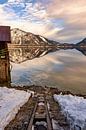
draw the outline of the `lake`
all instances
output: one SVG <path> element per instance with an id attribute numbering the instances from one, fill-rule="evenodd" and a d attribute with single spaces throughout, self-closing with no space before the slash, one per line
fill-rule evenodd
<path id="1" fill-rule="evenodd" d="M 32 85 L 32 84 L 51 87 L 56 87 L 60 89 L 61 90 L 68 90 L 74 93 L 77 93 L 86 94 L 86 56 L 85 56 L 80 52 L 74 49 L 72 50 L 60 50 L 56 52 L 50 53 L 42 57 L 33 59 L 34 60 L 28 60 L 20 64 L 16 64 L 11 62 L 12 69 L 11 71 L 11 75 L 12 85 Z"/>

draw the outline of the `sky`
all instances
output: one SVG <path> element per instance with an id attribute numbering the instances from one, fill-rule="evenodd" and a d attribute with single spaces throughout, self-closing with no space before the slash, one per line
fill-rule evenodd
<path id="1" fill-rule="evenodd" d="M 30 32 L 44 36 L 47 38 L 62 42 L 68 42 L 72 43 L 77 42 L 85 38 L 86 34 L 86 0 L 0 0 L 0 25 L 8 25 L 12 27 L 10 28 L 19 28 L 25 31 Z"/>

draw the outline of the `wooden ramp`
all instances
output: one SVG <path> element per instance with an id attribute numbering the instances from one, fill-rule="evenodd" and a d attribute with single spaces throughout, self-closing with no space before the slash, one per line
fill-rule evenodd
<path id="1" fill-rule="evenodd" d="M 37 100 L 34 108 L 31 115 L 30 122 L 29 120 L 27 130 L 32 130 L 32 128 L 35 130 L 53 130 L 52 125 L 51 116 L 50 118 L 49 109 L 47 103 L 46 98 L 42 97 L 38 96 L 40 97 L 37 97 Z"/>

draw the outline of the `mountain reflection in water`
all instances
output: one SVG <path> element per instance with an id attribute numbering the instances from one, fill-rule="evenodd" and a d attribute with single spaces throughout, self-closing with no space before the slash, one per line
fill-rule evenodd
<path id="1" fill-rule="evenodd" d="M 32 84 L 45 86 L 46 85 L 50 87 L 57 87 L 60 89 L 65 90 L 69 90 L 74 92 L 75 93 L 80 93 L 85 94 L 86 92 L 86 77 L 86 57 L 83 55 L 78 51 L 74 49 L 70 50 L 70 49 L 63 50 L 58 49 L 58 51 L 51 53 L 48 54 L 43 57 L 32 59 L 34 60 L 28 60 L 29 58 L 28 59 L 29 50 L 26 48 L 15 48 L 16 51 L 10 51 L 11 61 L 14 61 L 15 63 L 11 63 L 13 67 L 12 68 L 11 74 L 12 78 L 12 84 L 15 85 L 32 85 Z M 15 62 L 15 57 L 17 58 L 17 62 Z M 20 63 L 22 64 L 14 64 L 16 63 Z M 86 51 L 85 47 L 84 50 Z M 31 49 L 30 52 L 32 52 Z M 13 58 L 12 56 L 13 54 Z"/>
<path id="2" fill-rule="evenodd" d="M 80 46 L 70 45 L 72 44 L 68 45 L 69 44 L 65 45 L 59 45 L 55 46 L 57 45 L 53 46 L 49 45 L 51 46 L 28 46 L 22 45 L 24 46 L 20 45 L 16 45 L 14 46 L 10 45 L 9 48 L 9 53 L 10 61 L 16 63 L 21 63 L 25 61 L 34 59 L 35 58 L 41 57 L 51 52 L 59 51 L 60 50 L 64 49 L 65 50 L 72 49 L 76 49 L 86 56 L 86 46 Z"/>

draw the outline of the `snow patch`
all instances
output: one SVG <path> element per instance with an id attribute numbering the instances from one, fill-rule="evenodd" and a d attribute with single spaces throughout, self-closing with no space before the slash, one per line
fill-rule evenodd
<path id="1" fill-rule="evenodd" d="M 40 37 L 44 42 L 48 42 L 47 41 L 44 37 L 40 36 Z"/>
<path id="2" fill-rule="evenodd" d="M 7 124 L 9 124 L 10 121 L 14 118 L 21 106 L 25 104 L 25 102 L 27 102 L 31 94 L 28 92 L 18 90 L 6 88 L 7 87 L 0 87 L 0 130 L 4 130 L 4 128 L 5 128 Z"/>
<path id="3" fill-rule="evenodd" d="M 58 123 L 56 120 L 52 119 L 52 122 L 53 130 L 64 130 Z"/>
<path id="4" fill-rule="evenodd" d="M 38 103 L 38 106 L 44 106 L 44 104 L 45 103 L 42 102 Z"/>
<path id="5" fill-rule="evenodd" d="M 64 114 L 67 118 L 68 122 L 69 120 L 70 127 L 71 129 L 78 130 L 86 130 L 86 99 L 85 99 L 82 97 L 75 96 L 69 95 L 56 95 L 55 93 L 54 97 L 55 101 L 58 101 L 61 106 L 61 108 Z"/>

